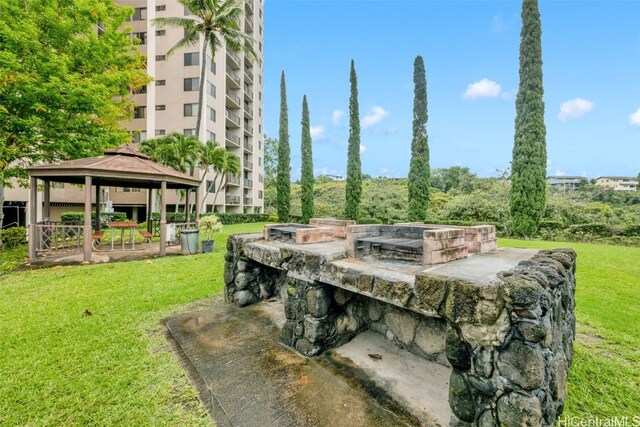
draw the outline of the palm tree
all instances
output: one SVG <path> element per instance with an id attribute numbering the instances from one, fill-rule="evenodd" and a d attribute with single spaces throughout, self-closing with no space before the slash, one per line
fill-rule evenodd
<path id="1" fill-rule="evenodd" d="M 161 138 L 151 139 L 141 142 L 140 147 L 141 151 L 150 156 L 152 160 L 172 168 L 180 172 L 189 174 L 193 176 L 195 169 L 201 157 L 201 144 L 197 137 L 193 136 L 185 136 L 177 132 L 173 132 L 166 136 Z M 180 200 L 183 198 L 184 190 L 178 190 Z M 176 213 L 178 210 L 178 204 L 176 204 Z M 189 210 L 186 206 L 185 213 Z"/>
<path id="2" fill-rule="evenodd" d="M 166 55 L 171 55 L 177 50 L 184 47 L 197 45 L 201 36 L 203 38 L 201 62 L 201 70 L 199 84 L 199 113 L 197 117 L 196 135 L 200 135 L 200 130 L 203 110 L 205 83 L 205 76 L 207 47 L 210 47 L 212 62 L 215 58 L 216 48 L 221 47 L 224 40 L 227 47 L 237 51 L 241 49 L 254 58 L 253 38 L 243 32 L 239 24 L 243 15 L 244 0 L 179 0 L 177 1 L 189 9 L 193 17 L 180 17 L 156 18 L 153 22 L 161 27 L 167 26 L 184 29 L 184 37 L 180 40 L 168 51 Z"/>
<path id="3" fill-rule="evenodd" d="M 240 176 L 241 168 L 239 157 L 232 153 L 224 149 L 222 158 L 218 163 L 213 165 L 213 168 L 216 173 L 214 179 L 214 183 L 221 174 L 221 184 L 215 194 L 213 205 L 215 206 L 218 195 L 221 192 L 226 188 L 227 178 L 230 175 L 236 177 Z"/>

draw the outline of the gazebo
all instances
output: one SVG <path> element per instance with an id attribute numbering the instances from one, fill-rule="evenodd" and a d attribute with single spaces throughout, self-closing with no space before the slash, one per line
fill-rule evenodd
<path id="1" fill-rule="evenodd" d="M 199 195 L 197 189 L 201 182 L 193 177 L 152 161 L 149 157 L 130 146 L 126 145 L 117 149 L 105 151 L 103 156 L 33 166 L 27 169 L 30 177 L 29 236 L 29 260 L 37 260 L 37 240 L 40 236 L 37 220 L 38 192 L 37 188 L 39 179 L 44 182 L 43 203 L 43 217 L 50 218 L 50 182 L 56 182 L 78 184 L 84 184 L 84 223 L 82 227 L 83 253 L 83 261 L 91 261 L 92 251 L 92 240 L 91 205 L 92 187 L 95 187 L 96 201 L 96 216 L 95 221 L 96 229 L 100 229 L 100 187 L 128 187 L 148 189 L 147 204 L 148 202 L 147 219 L 150 224 L 151 214 L 151 189 L 161 189 L 160 234 L 160 256 L 166 255 L 167 228 L 166 217 L 166 194 L 168 189 L 186 189 L 186 203 L 188 207 L 190 190 L 195 190 L 196 197 L 195 206 L 199 206 Z M 199 220 L 199 211 L 196 207 L 195 214 L 196 225 Z M 190 215 L 186 215 L 187 223 L 190 219 Z"/>

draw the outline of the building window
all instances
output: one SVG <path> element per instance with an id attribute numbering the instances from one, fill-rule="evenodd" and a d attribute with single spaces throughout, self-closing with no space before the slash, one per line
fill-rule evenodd
<path id="1" fill-rule="evenodd" d="M 155 84 L 157 85 L 155 86 L 165 86 L 166 84 L 166 80 L 162 79 L 164 80 L 156 80 Z"/>
<path id="2" fill-rule="evenodd" d="M 261 24 L 259 27 L 259 33 L 262 37 L 263 32 L 263 28 Z"/>
<path id="3" fill-rule="evenodd" d="M 262 101 L 262 93 L 263 92 L 259 91 L 259 101 Z"/>
<path id="4" fill-rule="evenodd" d="M 166 9 L 166 5 L 157 5 L 156 7 L 156 11 L 165 11 Z"/>
<path id="5" fill-rule="evenodd" d="M 259 108 L 259 117 L 262 117 L 262 110 L 263 109 Z"/>
<path id="6" fill-rule="evenodd" d="M 136 8 L 135 7 L 133 16 L 131 18 L 132 21 L 136 21 L 145 20 L 147 19 L 147 8 Z"/>
<path id="7" fill-rule="evenodd" d="M 214 98 L 216 97 L 216 88 L 212 83 L 208 81 L 207 84 L 207 93 Z"/>
<path id="8" fill-rule="evenodd" d="M 185 53 L 184 56 L 184 66 L 192 66 L 199 65 L 199 53 L 197 52 L 194 52 L 190 53 Z"/>
<path id="9" fill-rule="evenodd" d="M 215 193 L 215 182 L 207 180 L 206 183 L 207 192 L 210 193 Z"/>
<path id="10" fill-rule="evenodd" d="M 259 146 L 259 150 L 262 150 L 262 141 L 259 141 L 258 148 Z"/>
<path id="11" fill-rule="evenodd" d="M 207 69 L 209 69 L 215 76 L 216 72 L 216 63 L 212 61 L 211 57 L 207 56 Z"/>
<path id="12" fill-rule="evenodd" d="M 262 134 L 262 126 L 260 123 L 258 126 L 259 132 L 259 134 Z"/>
<path id="13" fill-rule="evenodd" d="M 166 110 L 166 106 L 164 105 L 156 105 L 155 108 L 156 111 L 164 111 Z"/>
<path id="14" fill-rule="evenodd" d="M 163 129 L 159 129 L 155 130 L 155 135 L 158 136 L 164 136 L 165 134 L 165 130 Z"/>
<path id="15" fill-rule="evenodd" d="M 194 117 L 198 115 L 198 103 L 190 103 L 188 104 L 184 104 L 183 112 L 185 117 Z"/>
<path id="16" fill-rule="evenodd" d="M 183 131 L 183 135 L 186 136 L 195 136 L 196 134 L 196 129 L 194 128 L 190 129 L 184 129 Z"/>
<path id="17" fill-rule="evenodd" d="M 214 142 L 216 139 L 216 134 L 212 132 L 208 131 L 207 132 L 207 141 L 209 141 Z"/>
<path id="18" fill-rule="evenodd" d="M 208 119 L 212 121 L 212 122 L 216 122 L 216 112 L 213 108 L 209 107 L 208 108 Z"/>
<path id="19" fill-rule="evenodd" d="M 166 59 L 166 55 L 156 55 L 155 59 L 157 60 L 155 61 L 165 61 Z"/>
<path id="20" fill-rule="evenodd" d="M 123 187 L 122 190 L 122 192 L 126 193 L 135 192 L 140 192 L 140 189 L 138 188 L 127 187 Z"/>
<path id="21" fill-rule="evenodd" d="M 133 131 L 132 133 L 131 131 L 132 138 L 132 142 L 135 143 L 139 143 L 146 140 L 147 139 L 146 135 L 146 131 Z"/>
<path id="22" fill-rule="evenodd" d="M 146 43 L 146 32 L 136 32 L 132 33 L 132 38 L 140 40 L 139 44 L 141 45 L 145 45 Z"/>
<path id="23" fill-rule="evenodd" d="M 259 199 L 263 199 L 263 192 L 264 191 L 260 190 L 258 192 L 258 197 Z"/>
<path id="24" fill-rule="evenodd" d="M 133 94 L 146 94 L 147 92 L 147 86 L 145 85 L 133 91 Z"/>
<path id="25" fill-rule="evenodd" d="M 262 52 L 262 47 L 263 49 L 262 45 L 262 44 L 263 43 L 259 42 L 259 51 Z"/>
<path id="26" fill-rule="evenodd" d="M 260 157 L 258 157 L 258 165 L 261 166 L 262 166 L 262 158 Z"/>
<path id="27" fill-rule="evenodd" d="M 199 78 L 197 77 L 193 77 L 191 78 L 186 78 L 184 79 L 183 88 L 184 91 L 197 91 L 199 88 Z"/>
<path id="28" fill-rule="evenodd" d="M 156 36 L 165 36 L 166 34 L 166 30 L 156 30 Z"/>
<path id="29" fill-rule="evenodd" d="M 146 116 L 146 106 L 137 106 L 135 107 L 134 108 L 134 119 L 138 119 L 145 118 Z"/>

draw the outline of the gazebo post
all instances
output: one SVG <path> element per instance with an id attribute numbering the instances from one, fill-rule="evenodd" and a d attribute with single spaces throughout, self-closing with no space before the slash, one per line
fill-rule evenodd
<path id="1" fill-rule="evenodd" d="M 91 261 L 92 252 L 91 237 L 92 234 L 91 229 L 92 229 L 91 222 L 91 198 L 92 176 L 85 176 L 85 196 L 83 238 L 83 261 L 87 262 Z"/>
<path id="2" fill-rule="evenodd" d="M 195 220 L 196 228 L 199 224 L 200 214 L 200 194 L 199 189 L 196 188 L 195 195 Z"/>
<path id="3" fill-rule="evenodd" d="M 44 193 L 43 200 L 44 198 L 43 216 L 43 220 L 45 223 L 50 221 L 50 181 L 45 179 L 44 184 Z"/>
<path id="4" fill-rule="evenodd" d="M 151 233 L 152 233 L 152 188 L 148 188 L 147 191 L 147 213 L 146 217 L 147 225 L 147 231 Z"/>
<path id="5" fill-rule="evenodd" d="M 37 244 L 37 229 L 36 225 L 37 221 L 37 178 L 31 176 L 30 181 L 30 187 L 29 210 L 29 249 L 29 258 L 31 261 L 35 261 L 37 256 L 36 250 Z"/>
<path id="6" fill-rule="evenodd" d="M 186 188 L 185 199 L 185 216 L 187 227 L 191 226 L 190 225 L 190 211 L 189 207 L 190 197 L 190 188 Z"/>
<path id="7" fill-rule="evenodd" d="M 166 214 L 166 197 L 167 183 L 164 179 L 161 183 L 161 201 L 160 224 L 160 256 L 166 256 L 166 239 L 167 235 Z"/>
<path id="8" fill-rule="evenodd" d="M 96 204 L 95 211 L 96 215 L 94 227 L 96 231 L 100 231 L 101 227 L 100 209 L 101 201 L 101 188 L 100 184 L 95 186 L 96 190 L 96 198 L 95 196 Z"/>

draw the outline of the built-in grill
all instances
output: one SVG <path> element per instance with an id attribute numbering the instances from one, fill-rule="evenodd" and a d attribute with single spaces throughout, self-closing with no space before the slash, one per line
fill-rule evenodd
<path id="1" fill-rule="evenodd" d="M 283 224 L 281 225 L 277 225 L 269 226 L 268 231 L 268 240 L 277 240 L 285 242 L 296 243 L 296 234 L 299 229 L 304 229 L 317 228 L 315 227 L 302 224 Z"/>
<path id="2" fill-rule="evenodd" d="M 357 239 L 356 244 L 357 252 L 355 256 L 359 258 L 369 255 L 383 258 L 422 262 L 423 254 L 423 239 L 400 238 L 386 237 L 381 236 L 379 237 L 366 237 Z"/>

